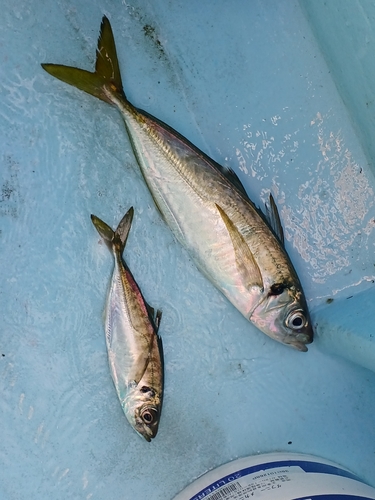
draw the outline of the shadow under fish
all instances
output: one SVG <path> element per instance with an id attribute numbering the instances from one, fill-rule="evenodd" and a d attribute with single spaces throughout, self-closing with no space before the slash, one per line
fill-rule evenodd
<path id="1" fill-rule="evenodd" d="M 187 249 L 197 266 L 203 273 L 247 319 L 263 332 L 274 339 L 302 351 L 307 351 L 306 345 L 313 341 L 313 331 L 307 305 L 300 281 L 284 248 L 281 225 L 275 204 L 271 196 L 269 211 L 271 215 L 268 221 L 261 211 L 254 206 L 234 172 L 219 165 L 172 128 L 146 112 L 134 107 L 127 99 L 123 89 L 112 30 L 108 19 L 103 17 L 98 44 L 95 71 L 91 72 L 72 67 L 52 64 L 41 64 L 46 71 L 57 78 L 117 107 L 123 117 L 133 150 L 147 185 L 162 216 L 179 242 Z"/>
<path id="2" fill-rule="evenodd" d="M 92 222 L 114 256 L 114 267 L 105 312 L 105 333 L 109 364 L 112 377 L 122 408 L 128 420 L 137 433 L 149 441 L 156 436 L 160 419 L 163 395 L 163 353 L 162 342 L 158 332 L 161 316 L 160 310 L 155 315 L 153 309 L 147 304 L 137 284 L 122 257 L 131 225 L 134 211 L 131 207 L 114 231 L 104 222 L 94 215 L 91 216 Z"/>

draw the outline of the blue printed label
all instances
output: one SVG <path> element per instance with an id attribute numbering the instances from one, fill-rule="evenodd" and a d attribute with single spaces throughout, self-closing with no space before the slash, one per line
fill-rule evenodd
<path id="1" fill-rule="evenodd" d="M 192 500 L 238 500 L 253 499 L 261 497 L 266 498 L 266 496 L 276 492 L 288 484 L 290 485 L 296 475 L 305 474 L 323 474 L 342 477 L 357 481 L 360 479 L 352 473 L 335 466 L 328 465 L 318 462 L 295 460 L 284 460 L 261 464 L 245 468 L 225 476 L 206 487 L 189 499 Z M 324 496 L 309 496 L 297 498 L 294 500 L 305 500 L 323 498 L 328 498 L 327 494 Z M 339 495 L 331 495 L 330 498 L 344 499 L 349 498 L 368 498 L 362 497 Z"/>

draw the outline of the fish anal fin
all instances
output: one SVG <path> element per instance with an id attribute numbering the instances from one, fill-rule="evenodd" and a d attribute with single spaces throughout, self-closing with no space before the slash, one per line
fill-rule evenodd
<path id="1" fill-rule="evenodd" d="M 233 222 L 219 205 L 215 204 L 231 238 L 235 254 L 236 264 L 238 270 L 241 275 L 246 287 L 249 288 L 256 286 L 263 290 L 263 281 L 261 272 L 251 251 L 245 240 Z"/>

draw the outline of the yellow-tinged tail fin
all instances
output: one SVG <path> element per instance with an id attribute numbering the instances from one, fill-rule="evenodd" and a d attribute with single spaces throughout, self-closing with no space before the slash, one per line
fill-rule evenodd
<path id="1" fill-rule="evenodd" d="M 100 33 L 98 41 L 95 72 L 91 72 L 76 68 L 62 65 L 50 64 L 42 64 L 43 69 L 55 77 L 106 102 L 111 103 L 110 94 L 115 92 L 124 95 L 123 91 L 114 38 L 111 26 L 108 19 L 105 15 L 102 20 Z"/>
<path id="2" fill-rule="evenodd" d="M 106 223 L 96 216 L 92 214 L 91 219 L 95 227 L 100 235 L 104 240 L 110 250 L 114 251 L 115 253 L 118 252 L 120 256 L 122 255 L 129 233 L 132 223 L 134 212 L 133 206 L 131 207 L 124 216 L 120 222 L 116 230 L 114 232 Z"/>

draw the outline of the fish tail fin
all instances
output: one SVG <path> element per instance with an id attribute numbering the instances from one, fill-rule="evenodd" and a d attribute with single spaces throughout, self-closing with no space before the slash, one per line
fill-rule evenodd
<path id="1" fill-rule="evenodd" d="M 122 252 L 125 247 L 129 233 L 131 227 L 134 214 L 134 210 L 132 206 L 124 216 L 120 222 L 115 232 L 115 243 L 118 242 L 119 246 L 119 250 Z"/>
<path id="2" fill-rule="evenodd" d="M 116 94 L 120 94 L 124 96 L 115 43 L 111 26 L 108 19 L 105 15 L 102 20 L 97 49 L 95 72 L 91 72 L 73 67 L 54 64 L 42 64 L 43 69 L 53 76 L 108 103 L 112 104 L 111 95 Z"/>
<path id="3" fill-rule="evenodd" d="M 114 231 L 103 221 L 94 215 L 91 215 L 91 219 L 96 229 L 107 245 L 112 251 L 121 255 L 123 253 L 131 226 L 134 213 L 133 207 L 131 207 L 121 220 L 116 230 Z"/>

